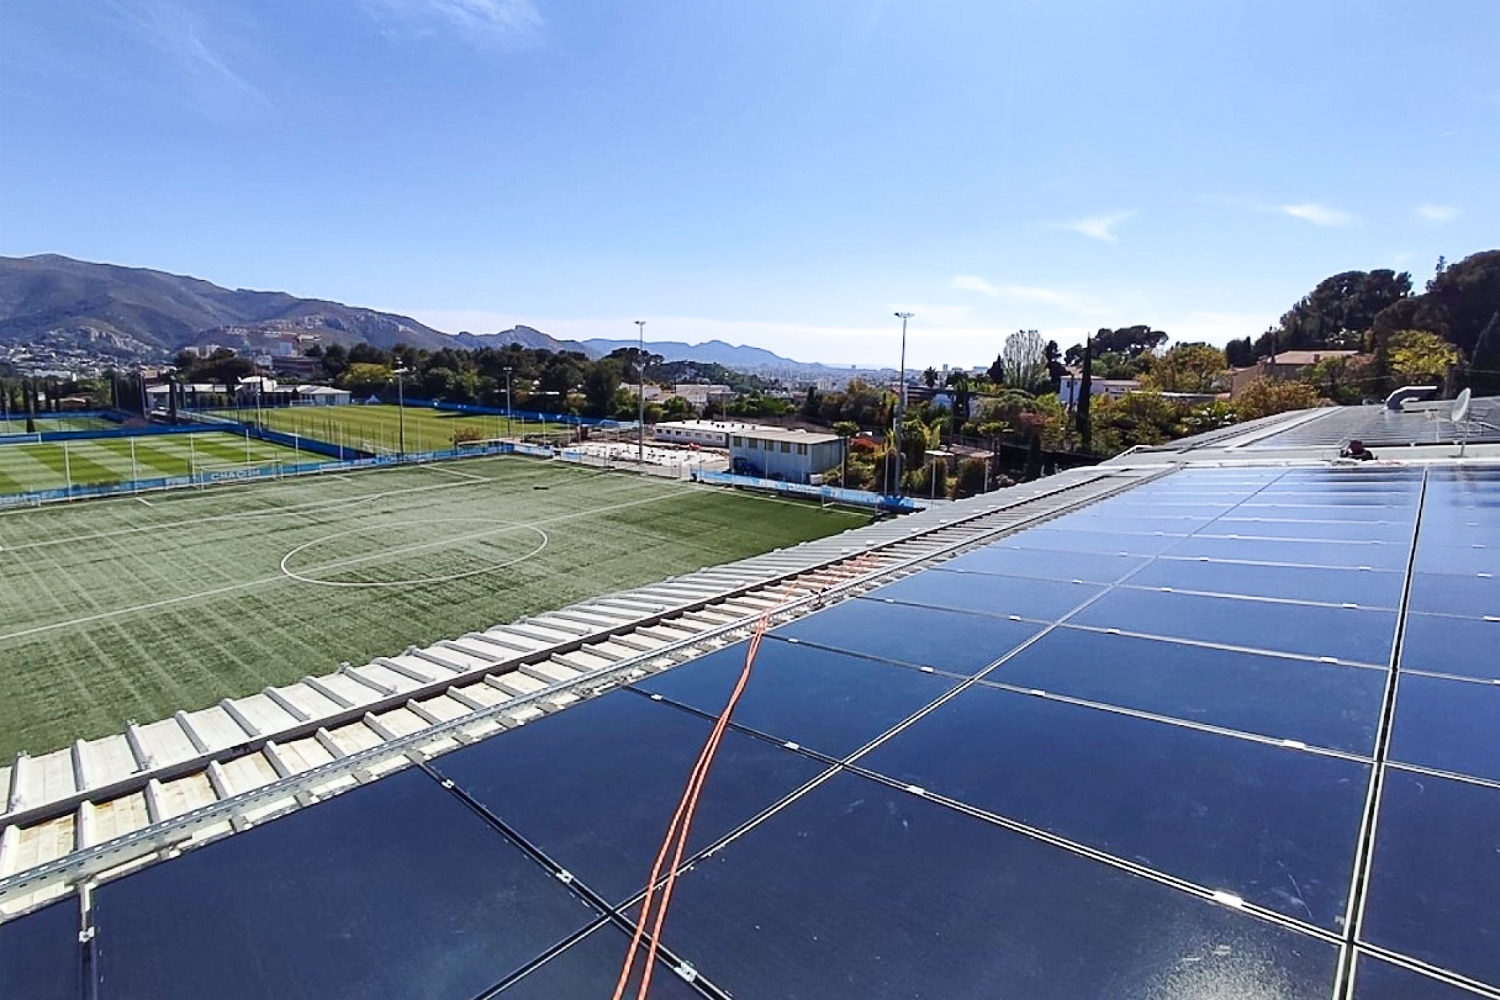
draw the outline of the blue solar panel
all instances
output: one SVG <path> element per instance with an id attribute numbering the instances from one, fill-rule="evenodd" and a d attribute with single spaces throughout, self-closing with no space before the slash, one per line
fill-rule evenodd
<path id="1" fill-rule="evenodd" d="M 77 1000 L 82 995 L 81 960 L 79 940 L 80 908 L 77 898 L 70 897 L 0 925 L 0 995 L 31 1000 Z"/>
<path id="2" fill-rule="evenodd" d="M 1273 982 L 1278 1000 L 1328 1000 L 1334 976 L 1335 946 L 1009 831 L 905 792 L 842 773 L 698 864 L 680 880 L 666 927 L 666 943 L 733 996 L 795 1000 L 868 1000 L 873 997 L 1016 998 L 1047 999 L 1248 996 L 1253 984 Z"/>
<path id="3" fill-rule="evenodd" d="M 784 641 L 769 640 L 761 644 L 750 680 L 735 710 L 734 722 L 841 759 L 959 684 L 957 679 Z M 742 672 L 746 653 L 743 643 L 702 657 L 637 683 L 637 687 L 715 716 L 721 711 Z"/>
<path id="4" fill-rule="evenodd" d="M 1269 538 L 1299 540 L 1360 542 L 1379 541 L 1396 544 L 1410 544 L 1414 522 L 1411 517 L 1395 520 L 1365 521 L 1274 518 L 1263 515 L 1256 517 L 1228 517 L 1217 520 L 1199 534 L 1204 537 L 1238 536 L 1244 538 Z"/>
<path id="5" fill-rule="evenodd" d="M 1443 566 L 1427 566 L 1446 550 L 1471 548 L 1477 544 L 1492 550 L 1500 545 L 1500 525 L 1491 513 L 1464 510 L 1451 506 L 1435 505 L 1428 502 L 1419 543 L 1418 569 L 1445 572 Z"/>
<path id="6" fill-rule="evenodd" d="M 1343 916 L 1354 849 L 1366 796 L 1368 768 L 1365 764 L 985 687 L 964 691 L 859 760 L 860 764 L 902 783 L 910 783 L 1217 890 L 1226 890 L 1297 918 L 1333 928 Z"/>
<path id="7" fill-rule="evenodd" d="M 1390 759 L 1500 782 L 1500 686 L 1496 685 L 1403 673 L 1400 679 L 1389 755 Z"/>
<path id="8" fill-rule="evenodd" d="M 1287 541 L 1262 538 L 1220 538 L 1199 536 L 1187 539 L 1169 551 L 1171 556 L 1351 568 L 1368 567 L 1376 569 L 1404 570 L 1408 559 L 1408 545 L 1396 543 L 1348 541 Z"/>
<path id="9" fill-rule="evenodd" d="M 1061 627 L 1007 661 L 986 680 L 1263 735 L 1367 755 L 1372 754 L 1386 683 L 1387 671 L 1188 645 Z"/>
<path id="10" fill-rule="evenodd" d="M 559 1000 L 563 998 L 588 998 L 592 1000 L 608 1000 L 617 983 L 631 939 L 629 935 L 609 923 L 601 923 L 584 937 L 500 991 L 498 996 L 506 1000 Z M 664 958 L 657 958 L 649 990 L 650 1000 L 702 1000 L 704 994 L 687 983 Z M 624 996 L 633 1000 L 637 996 L 643 965 L 643 955 L 638 954 Z"/>
<path id="11" fill-rule="evenodd" d="M 468 1000 L 596 918 L 596 913 L 429 776 L 413 769 L 98 887 L 94 895 L 98 994 L 101 999 L 185 1000 L 288 997 Z"/>
<path id="12" fill-rule="evenodd" d="M 1410 956 L 1500 989 L 1500 840 L 1500 789 L 1444 778 L 1388 769 L 1380 805 L 1362 931 L 1363 941 Z"/>
<path id="13" fill-rule="evenodd" d="M 832 646 L 854 653 L 870 655 L 962 674 L 973 674 L 1041 630 L 1044 626 L 986 615 L 947 611 L 934 608 L 861 599 L 844 602 L 776 630 L 772 635 Z"/>
<path id="14" fill-rule="evenodd" d="M 1192 530 L 1187 523 L 1188 519 L 1206 522 L 1222 516 L 1233 508 L 1233 502 L 1217 503 L 1207 502 L 1181 503 L 1173 501 L 1168 494 L 1157 498 L 1127 496 L 1114 499 L 1091 509 L 1092 514 L 1102 517 L 1148 518 L 1152 517 L 1182 519 L 1184 527 L 1175 530 L 1183 531 Z M 1173 531 L 1168 525 L 1156 524 L 1152 530 Z"/>
<path id="15" fill-rule="evenodd" d="M 1436 501 L 1430 493 L 1426 504 L 1428 516 L 1422 524 L 1421 546 L 1432 546 L 1438 549 L 1465 549 L 1470 546 L 1495 546 L 1500 543 L 1500 525 L 1494 515 L 1500 508 L 1500 498 L 1483 507 Z"/>
<path id="16" fill-rule="evenodd" d="M 1500 558 L 1496 558 L 1495 569 L 1483 575 L 1475 574 L 1464 575 L 1429 573 L 1415 573 L 1412 578 L 1408 607 L 1410 611 L 1420 613 L 1437 613 L 1475 617 L 1500 615 L 1500 578 L 1494 574 L 1500 571 Z"/>
<path id="17" fill-rule="evenodd" d="M 1330 489 L 1311 489 L 1303 485 L 1291 484 L 1286 486 L 1273 485 L 1246 500 L 1240 509 L 1251 509 L 1265 506 L 1280 507 L 1311 506 L 1336 510 L 1343 508 L 1366 508 L 1377 507 L 1398 509 L 1410 506 L 1417 494 L 1416 490 L 1389 490 L 1381 487 Z"/>
<path id="18" fill-rule="evenodd" d="M 1500 681 L 1500 621 L 1410 613 L 1406 617 L 1401 662 L 1402 669 L 1416 669 Z"/>
<path id="19" fill-rule="evenodd" d="M 712 728 L 710 721 L 630 691 L 619 691 L 590 700 L 492 739 L 438 758 L 435 767 L 528 840 L 612 902 L 622 902 L 643 887 L 700 749 Z M 818 761 L 732 730 L 726 734 L 708 779 L 693 825 L 690 851 L 700 850 L 825 769 Z"/>
<path id="20" fill-rule="evenodd" d="M 1088 531 L 1047 527 L 1037 527 L 1012 537 L 1009 542 L 1019 547 L 1048 550 L 1153 556 L 1167 550 L 1184 539 L 1186 532 L 1173 534 L 1166 531 L 1136 534 L 1110 531 Z"/>
<path id="21" fill-rule="evenodd" d="M 996 544 L 968 553 L 941 565 L 946 569 L 1071 581 L 1076 580 L 1098 583 L 1112 583 L 1145 564 L 1148 557 L 1111 554 L 1063 552 L 1021 548 L 1008 544 Z"/>
<path id="22" fill-rule="evenodd" d="M 1419 546 L 1414 566 L 1420 572 L 1474 574 L 1495 571 L 1500 560 L 1500 546 L 1491 540 L 1473 541 L 1458 540 L 1451 544 L 1440 544 L 1424 538 Z"/>
<path id="23" fill-rule="evenodd" d="M 944 608 L 972 611 L 1003 616 L 1009 615 L 1051 621 L 1063 616 L 1088 599 L 1102 592 L 1104 587 L 1089 584 L 949 572 L 941 569 L 931 569 L 870 592 L 869 597 Z"/>
<path id="24" fill-rule="evenodd" d="M 1045 526 L 1050 530 L 1075 530 L 1095 532 L 1122 532 L 1152 535 L 1161 532 L 1171 535 L 1188 535 L 1214 521 L 1213 516 L 1199 515 L 1155 514 L 1147 512 L 1124 512 L 1105 507 L 1091 508 L 1047 521 Z"/>
<path id="25" fill-rule="evenodd" d="M 1352 1000 L 1475 1000 L 1481 995 L 1467 989 L 1451 985 L 1420 972 L 1399 966 L 1362 951 L 1357 959 Z"/>
<path id="26" fill-rule="evenodd" d="M 1352 603 L 1360 606 L 1399 609 L 1404 583 L 1404 575 L 1389 571 L 1370 571 L 1203 561 L 1167 558 L 1157 560 L 1130 578 L 1128 585 L 1176 589 L 1336 604 Z"/>
<path id="27" fill-rule="evenodd" d="M 1389 662 L 1397 616 L 1395 612 L 1125 589 L 1110 592 L 1068 620 L 1074 624 L 1273 651 L 1383 665 Z"/>

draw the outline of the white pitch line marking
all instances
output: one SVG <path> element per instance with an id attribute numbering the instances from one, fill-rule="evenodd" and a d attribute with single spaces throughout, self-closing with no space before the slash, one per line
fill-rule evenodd
<path id="1" fill-rule="evenodd" d="M 292 582 L 290 578 L 278 572 L 276 575 L 132 606 L 28 628 L 0 635 L 0 643 L 29 636 L 159 608 L 279 582 Z M 687 491 L 675 491 L 655 496 L 529 522 L 517 522 L 516 527 L 532 527 L 651 503 L 694 495 Z M 352 560 L 345 560 L 326 566 L 309 568 L 308 573 L 347 565 Z M 405 546 L 404 550 L 409 551 L 420 546 Z M 450 543 L 459 539 L 443 540 Z"/>

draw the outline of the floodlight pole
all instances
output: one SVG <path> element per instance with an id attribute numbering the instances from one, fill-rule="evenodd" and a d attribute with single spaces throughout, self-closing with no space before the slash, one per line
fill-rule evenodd
<path id="1" fill-rule="evenodd" d="M 647 321 L 637 320 L 639 341 L 637 362 L 638 373 L 638 465 L 644 468 L 644 327 Z"/>
<path id="2" fill-rule="evenodd" d="M 507 365 L 504 369 L 506 377 L 506 436 L 509 437 L 512 433 L 512 374 L 513 368 Z"/>
<path id="3" fill-rule="evenodd" d="M 898 398 L 895 424 L 896 458 L 894 493 L 899 496 L 901 492 L 901 480 L 903 459 L 902 437 L 906 396 L 905 366 L 907 322 L 915 313 L 898 311 L 893 314 L 902 320 L 901 352 L 900 369 L 898 377 Z"/>
<path id="4" fill-rule="evenodd" d="M 404 376 L 409 370 L 403 367 L 398 367 L 392 372 L 398 378 L 398 455 L 404 457 L 405 453 L 404 442 Z"/>

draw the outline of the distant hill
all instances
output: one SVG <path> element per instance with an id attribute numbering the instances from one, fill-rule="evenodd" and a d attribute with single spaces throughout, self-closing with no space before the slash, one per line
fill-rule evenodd
<path id="1" fill-rule="evenodd" d="M 678 342 L 646 341 L 647 351 L 662 357 L 666 362 L 683 361 L 719 366 L 772 379 L 818 379 L 840 382 L 856 374 L 871 377 L 879 373 L 874 369 L 801 362 L 778 355 L 766 349 L 745 345 L 732 345 L 720 340 L 711 340 L 698 344 Z M 603 356 L 616 349 L 637 347 L 637 340 L 591 339 L 580 344 L 593 358 Z"/>
<path id="2" fill-rule="evenodd" d="M 204 280 L 154 270 L 85 262 L 53 254 L 19 258 L 0 257 L 0 343 L 71 342 L 79 346 L 106 346 L 145 357 L 170 354 L 188 345 L 213 343 L 238 349 L 263 349 L 269 341 L 289 333 L 317 334 L 325 343 L 367 343 L 387 349 L 400 342 L 433 350 L 453 343 L 449 337 L 410 318 L 321 300 L 299 298 L 286 293 L 223 288 Z"/>
<path id="3" fill-rule="evenodd" d="M 741 369 L 801 364 L 761 348 L 731 345 L 718 339 L 699 344 L 647 341 L 646 348 L 652 353 L 660 355 L 669 361 L 680 360 L 706 362 Z M 596 356 L 603 356 L 619 348 L 634 348 L 638 342 L 632 340 L 590 339 L 582 343 Z"/>
<path id="4" fill-rule="evenodd" d="M 533 328 L 523 325 L 518 325 L 510 329 L 492 334 L 478 335 L 466 332 L 462 332 L 450 338 L 448 346 L 470 350 L 489 348 L 499 349 L 518 343 L 525 348 L 547 350 L 555 352 L 572 351 L 582 352 L 592 357 L 598 356 L 590 351 L 580 342 L 559 340 Z"/>
<path id="5" fill-rule="evenodd" d="M 154 360 L 169 357 L 185 347 L 212 345 L 272 353 L 293 334 L 315 334 L 322 343 L 350 346 L 363 342 L 386 350 L 400 343 L 427 350 L 501 348 L 516 342 L 534 350 L 579 351 L 594 359 L 638 342 L 627 339 L 560 340 L 524 324 L 492 334 L 446 334 L 405 316 L 278 292 L 224 288 L 204 280 L 155 270 L 81 261 L 56 254 L 25 257 L 0 257 L 0 345 L 45 342 L 54 347 L 70 346 L 128 358 Z M 668 360 L 720 366 L 769 377 L 848 377 L 854 369 L 797 362 L 764 349 L 712 340 L 702 343 L 647 341 L 647 350 Z"/>

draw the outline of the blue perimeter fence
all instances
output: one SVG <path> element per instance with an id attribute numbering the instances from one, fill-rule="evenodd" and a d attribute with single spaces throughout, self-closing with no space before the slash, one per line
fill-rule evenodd
<path id="1" fill-rule="evenodd" d="M 403 456 L 368 456 L 341 460 L 291 463 L 269 463 L 259 466 L 202 469 L 194 475 L 166 477 L 87 485 L 17 494 L 0 495 L 0 508 L 39 506 L 46 503 L 97 497 L 117 496 L 276 478 L 291 475 L 311 475 L 333 473 L 362 469 L 424 464 L 452 459 L 509 454 L 537 454 L 541 457 L 552 457 L 551 449 L 502 443 L 490 446 L 407 454 Z M 299 443 L 302 450 L 313 451 L 305 440 Z M 202 426 L 188 429 L 203 434 Z"/>
<path id="2" fill-rule="evenodd" d="M 13 443 L 38 443 L 94 437 L 121 437 L 139 433 L 146 428 L 130 428 L 122 427 L 107 428 L 0 433 L 0 444 Z M 77 419 L 101 419 L 122 425 L 131 415 L 115 410 L 83 410 L 79 411 L 51 411 L 34 414 L 37 421 Z M 26 414 L 12 414 L 8 417 L 11 423 L 26 419 Z"/>
<path id="3" fill-rule="evenodd" d="M 508 411 L 512 419 L 572 426 L 598 427 L 604 429 L 634 429 L 637 422 L 570 414 L 527 410 L 517 408 Z M 403 403 L 408 408 L 424 408 L 453 413 L 500 417 L 507 417 L 507 409 L 500 407 L 408 398 Z M 223 411 L 228 410 L 249 415 L 255 412 L 256 406 L 242 404 L 234 407 L 213 406 L 194 409 L 179 408 L 179 414 L 197 419 L 205 416 L 204 410 Z M 325 407 L 304 404 L 265 402 L 260 409 L 283 409 L 320 410 Z M 397 404 L 382 401 L 377 404 L 355 401 L 341 406 L 385 405 L 392 406 Z"/>
<path id="4" fill-rule="evenodd" d="M 886 495 L 872 492 L 828 486 L 793 483 L 729 473 L 694 470 L 691 478 L 696 482 L 756 490 L 806 499 L 817 499 L 822 502 L 874 508 L 880 510 L 904 513 L 926 508 L 929 504 L 920 498 Z"/>
<path id="5" fill-rule="evenodd" d="M 156 425 L 89 432 L 52 432 L 43 434 L 43 440 L 58 441 L 87 438 L 188 434 L 216 430 L 277 444 L 333 460 L 200 470 L 192 475 L 84 485 L 0 496 L 0 509 L 87 498 L 117 496 L 273 478 L 289 475 L 310 475 L 403 465 L 424 464 L 456 459 L 511 454 L 589 464 L 583 455 L 575 451 L 518 442 L 495 442 L 460 448 L 398 455 L 376 455 L 306 437 L 274 431 L 211 414 L 185 414 L 197 422 L 183 425 Z M 900 513 L 922 509 L 929 505 L 921 499 L 827 486 L 811 485 L 694 469 L 689 473 L 692 482 L 754 490 L 773 494 Z M 635 464 L 604 462 L 605 467 L 633 469 Z"/>

